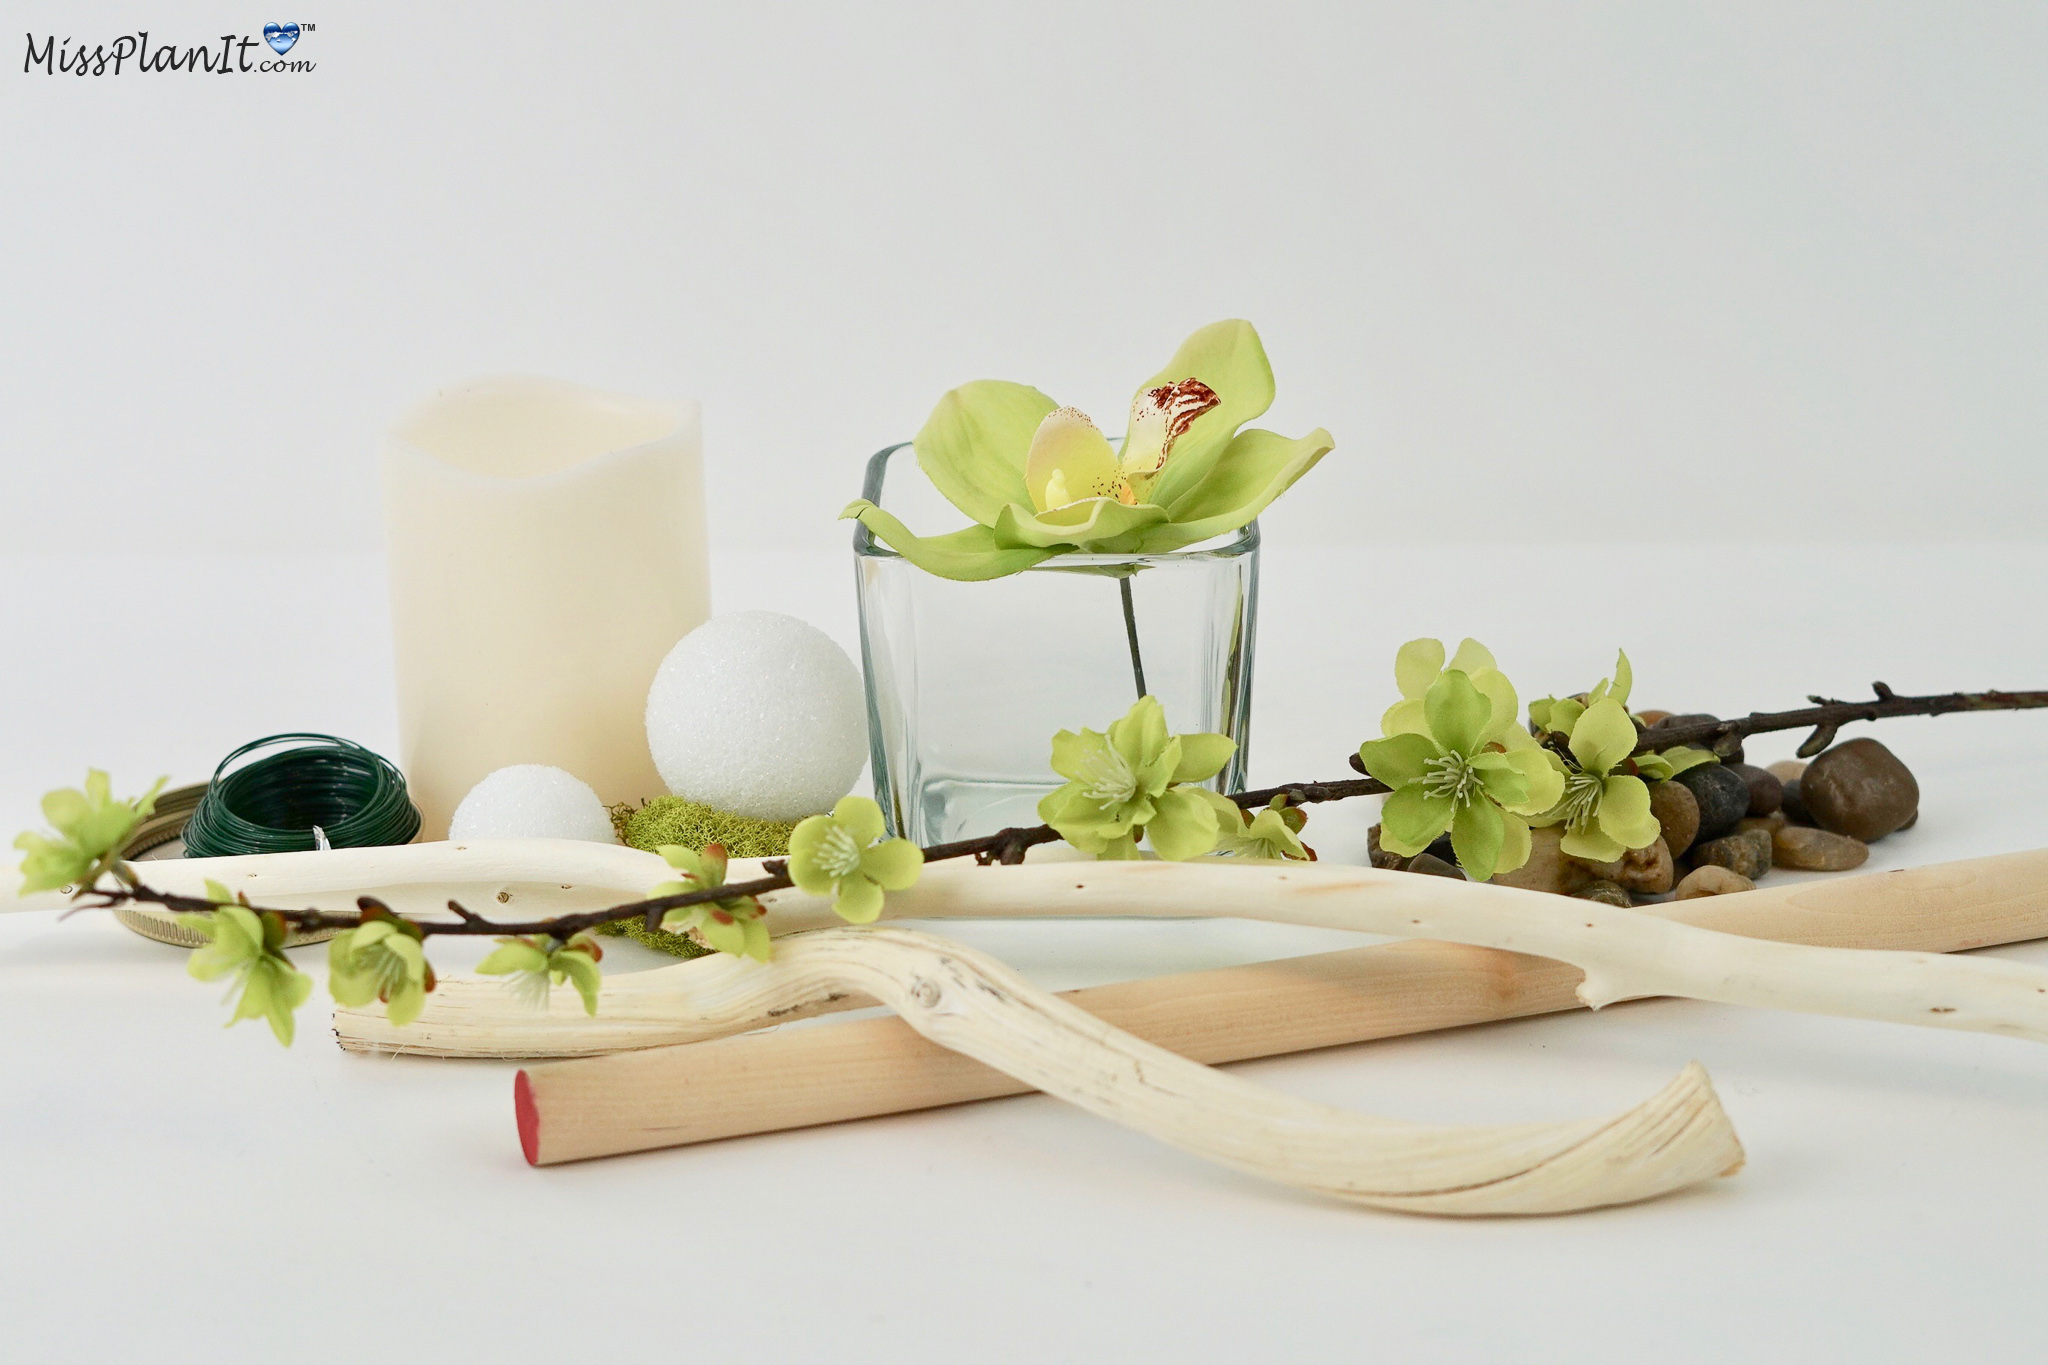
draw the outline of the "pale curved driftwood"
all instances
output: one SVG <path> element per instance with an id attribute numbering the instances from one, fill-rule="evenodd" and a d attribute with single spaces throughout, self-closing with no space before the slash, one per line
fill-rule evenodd
<path id="1" fill-rule="evenodd" d="M 1267 1090 L 1149 1044 L 1030 984 L 993 959 L 946 940 L 899 927 L 811 932 L 783 941 L 770 965 L 739 962 L 713 973 L 724 1008 L 735 1015 L 762 1015 L 841 992 L 883 1001 L 925 1036 L 1105 1118 L 1257 1177 L 1380 1208 L 1448 1216 L 1561 1213 L 1654 1197 L 1740 1168 L 1742 1149 L 1701 1068 L 1692 1064 L 1658 1094 L 1622 1114 L 1598 1120 L 1489 1126 L 1429 1126 L 1356 1114 Z"/>
<path id="2" fill-rule="evenodd" d="M 395 1029 L 379 1009 L 335 1011 L 336 1032 L 343 1048 L 457 1057 L 529 1058 L 583 1056 L 706 1040 L 873 1002 L 839 991 L 783 1005 L 773 1016 L 732 1009 L 724 975 L 738 966 L 729 959 L 704 959 L 647 971 L 610 973 L 597 1017 L 588 1016 L 573 993 L 559 993 L 545 1011 L 533 1011 L 490 979 L 445 978 L 418 1021 Z M 1645 907 L 1638 912 L 1724 933 L 1819 946 L 1946 952 L 2048 935 L 2048 851 L 2035 851 L 1877 874 L 1782 883 L 1749 892 Z M 1516 979 L 1540 968 L 1541 960 L 1512 956 L 1499 958 L 1497 989 L 1466 1000 L 1462 1012 L 1445 1009 L 1441 982 L 1412 982 L 1407 1000 L 1385 997 L 1390 982 L 1370 974 L 1380 958 L 1414 965 L 1421 950 L 1434 949 L 1461 973 L 1476 970 L 1465 946 L 1409 942 L 1399 953 L 1388 947 L 1352 949 L 1302 960 L 1331 962 L 1330 971 L 1371 976 L 1375 1012 L 1364 1036 L 1383 1036 L 1387 1015 L 1414 1019 L 1413 1027 L 1442 1027 L 1512 1014 Z M 1276 1016 L 1290 1012 L 1287 979 L 1232 989 L 1233 1036 L 1259 1032 Z M 1543 1009 L 1572 1004 L 1572 981 L 1560 980 Z M 1171 994 L 1172 978 L 1151 983 L 1165 993 L 1147 1008 L 1154 1019 Z M 1180 1052 L 1173 1035 L 1145 1035 Z M 1557 898 L 1556 913 L 1570 913 L 1579 903 Z M 1207 1018 L 1190 1025 L 1198 1036 L 1210 1028 Z M 1295 1047 L 1357 1040 L 1339 1036 Z"/>
<path id="3" fill-rule="evenodd" d="M 1210 860 L 1199 862 L 1049 862 L 1004 868 L 939 863 L 915 887 L 891 896 L 885 913 L 894 919 L 1033 917 L 1238 917 L 1479 945 L 1570 962 L 1587 973 L 1578 997 L 1594 1007 L 1624 998 L 1665 995 L 2048 1040 L 2048 972 L 2020 964 L 1907 952 L 1812 947 L 1756 940 L 1685 925 L 1634 910 L 1529 891 L 1355 866 Z M 393 884 L 415 888 L 439 855 L 429 846 L 348 852 L 363 854 L 351 892 L 365 889 L 360 880 L 382 870 Z M 510 842 L 473 849 L 465 873 L 475 883 L 488 865 L 530 874 L 570 845 Z M 776 923 L 786 929 L 833 923 L 825 903 L 795 891 L 770 897 Z M 260 864 L 243 869 L 242 884 L 312 878 L 322 869 L 303 860 L 289 868 Z M 176 866 L 183 877 L 203 874 L 204 863 L 250 860 L 189 860 Z M 277 859 L 340 859 L 337 853 L 270 855 Z M 276 884 L 269 895 L 296 894 Z"/>
<path id="4" fill-rule="evenodd" d="M 1486 946 L 1571 962 L 1587 973 L 1579 998 L 1593 1006 L 1642 995 L 1675 995 L 1739 1004 L 2048 1039 L 2048 973 L 2018 964 L 1889 951 L 1815 948 L 1747 939 L 1671 922 L 1637 911 L 1528 891 L 1354 866 L 1205 859 L 1197 863 L 1052 861 L 989 869 L 958 862 L 933 865 L 910 891 L 891 895 L 885 912 L 893 919 L 1032 917 L 1240 917 Z M 465 894 L 487 909 L 521 902 L 522 915 L 643 893 L 666 865 L 657 857 L 621 847 L 563 841 L 517 840 L 168 861 L 150 867 L 151 879 L 169 890 L 196 890 L 208 875 L 273 903 L 341 905 L 370 892 L 409 912 L 425 913 L 452 894 Z M 836 924 L 825 902 L 788 890 L 768 898 L 777 927 L 785 931 Z M 753 869 L 736 862 L 730 876 L 739 881 Z"/>

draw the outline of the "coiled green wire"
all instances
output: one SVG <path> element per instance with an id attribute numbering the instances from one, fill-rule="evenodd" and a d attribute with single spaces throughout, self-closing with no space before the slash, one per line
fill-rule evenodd
<path id="1" fill-rule="evenodd" d="M 240 747 L 223 759 L 183 832 L 186 857 L 201 857 L 314 850 L 318 825 L 332 848 L 408 844 L 423 822 L 398 769 L 382 756 L 347 740 L 321 734 L 293 733 L 268 736 Z M 276 745 L 292 745 L 233 770 L 233 765 L 253 752 Z"/>

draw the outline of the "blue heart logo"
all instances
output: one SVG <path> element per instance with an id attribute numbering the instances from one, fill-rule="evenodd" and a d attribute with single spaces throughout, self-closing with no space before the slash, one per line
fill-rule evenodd
<path id="1" fill-rule="evenodd" d="M 298 23 L 292 22 L 281 25 L 273 23 L 266 24 L 263 30 L 264 38 L 277 54 L 282 55 L 288 52 L 298 39 L 301 31 Z"/>

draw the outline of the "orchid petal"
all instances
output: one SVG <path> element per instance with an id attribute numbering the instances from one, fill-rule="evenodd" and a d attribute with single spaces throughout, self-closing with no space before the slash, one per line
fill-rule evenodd
<path id="1" fill-rule="evenodd" d="M 1033 507 L 1040 513 L 1089 498 L 1115 498 L 1126 503 L 1136 501 L 1119 472 L 1117 459 L 1106 438 L 1086 415 L 1073 408 L 1059 408 L 1046 415 L 1031 438 L 1025 468 L 1025 482 Z"/>
<path id="2" fill-rule="evenodd" d="M 1299 439 L 1289 439 L 1267 430 L 1251 429 L 1240 432 L 1214 461 L 1201 481 L 1177 492 L 1168 483 L 1181 468 L 1179 452 L 1149 494 L 1169 510 L 1170 523 L 1153 529 L 1143 539 L 1141 548 L 1147 552 L 1164 552 L 1236 531 L 1248 524 L 1334 447 L 1334 438 L 1320 428 Z"/>
<path id="3" fill-rule="evenodd" d="M 992 529 L 978 524 L 942 536 L 921 537 L 908 530 L 900 520 L 868 501 L 858 500 L 841 512 L 841 518 L 854 518 L 892 550 L 922 570 L 954 581 L 981 581 L 1003 577 L 1031 567 L 1057 553 L 1051 548 L 999 544 Z"/>
<path id="4" fill-rule="evenodd" d="M 921 469 L 946 498 L 981 525 L 992 526 L 1004 505 L 1030 502 L 1024 478 L 1028 452 L 1041 421 L 1058 406 L 1044 394 L 1029 386 L 987 379 L 962 385 L 943 396 L 912 443 Z"/>
<path id="5" fill-rule="evenodd" d="M 1204 483 L 1241 427 L 1265 412 L 1273 400 L 1275 388 L 1271 367 L 1255 329 L 1247 321 L 1229 320 L 1203 327 L 1185 340 L 1164 368 L 1139 387 L 1139 400 L 1150 390 L 1196 378 L 1213 391 L 1219 402 L 1193 419 L 1172 446 L 1171 457 L 1154 484 L 1155 500 L 1167 505 Z"/>

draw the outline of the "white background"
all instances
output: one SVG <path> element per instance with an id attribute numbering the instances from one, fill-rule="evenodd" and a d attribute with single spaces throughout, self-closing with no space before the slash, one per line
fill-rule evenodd
<path id="1" fill-rule="evenodd" d="M 343 4 L 294 16 L 229 6 L 12 3 L 0 33 L 208 35 L 296 16 L 310 75 L 0 79 L 0 832 L 89 763 L 190 782 L 247 737 L 308 726 L 394 747 L 373 443 L 392 416 L 445 380 L 512 368 L 705 402 L 718 606 L 790 609 L 851 639 L 841 506 L 871 449 L 909 434 L 944 387 L 991 374 L 1112 414 L 1188 329 L 1223 315 L 1258 321 L 1280 376 L 1275 428 L 1330 427 L 1340 446 L 1269 518 L 1254 781 L 1330 775 L 1388 701 L 1391 648 L 1415 634 L 1481 635 L 1530 691 L 1586 685 L 1628 644 L 1646 705 L 1743 710 L 1887 680 L 1904 691 L 2043 683 L 2044 550 L 2042 502 L 2046 24 L 2036 7 L 1726 6 L 835 8 Z M 1220 1360 L 2038 1361 L 2048 1054 L 2020 1042 L 1667 1003 L 1328 1052 L 1240 1069 L 1293 1092 L 1414 1119 L 1509 1120 L 1620 1109 L 1697 1056 L 1716 1077 L 1752 1164 L 1707 1192 L 1577 1219 L 1457 1224 L 1377 1216 L 1274 1193 L 1037 1098 L 534 1173 L 518 1162 L 504 1066 L 366 1062 L 334 1053 L 311 1013 L 291 1054 L 248 1025 L 223 1034 L 215 993 L 109 922 L 0 916 L 0 1355 L 10 1360 L 365 1359 L 394 1349 L 451 1359 Z M 2048 723 L 2014 715 L 1890 723 L 1881 733 L 1923 780 L 1922 825 L 1879 846 L 1875 868 L 2048 845 Z M 1057 985 L 1324 946 L 1242 930 L 956 928 Z M 1369 808 L 1317 814 L 1325 855 L 1357 860 Z"/>
<path id="2" fill-rule="evenodd" d="M 772 4 L 347 2 L 300 14 L 305 75 L 24 76 L 10 35 L 0 53 L 0 457 L 6 460 L 7 544 L 65 546 L 95 512 L 131 535 L 338 548 L 377 536 L 373 441 L 397 412 L 451 378 L 512 369 L 703 402 L 720 544 L 824 543 L 871 450 L 912 433 L 942 390 L 975 376 L 1022 379 L 1111 420 L 1188 330 L 1227 315 L 1259 324 L 1279 375 L 1276 428 L 1329 427 L 1339 448 L 1267 529 L 1316 538 L 1966 538 L 2036 536 L 2047 496 L 2048 12 L 2037 5 Z M 5 2 L 0 34 L 205 36 L 254 30 L 276 13 L 245 4 Z"/>

